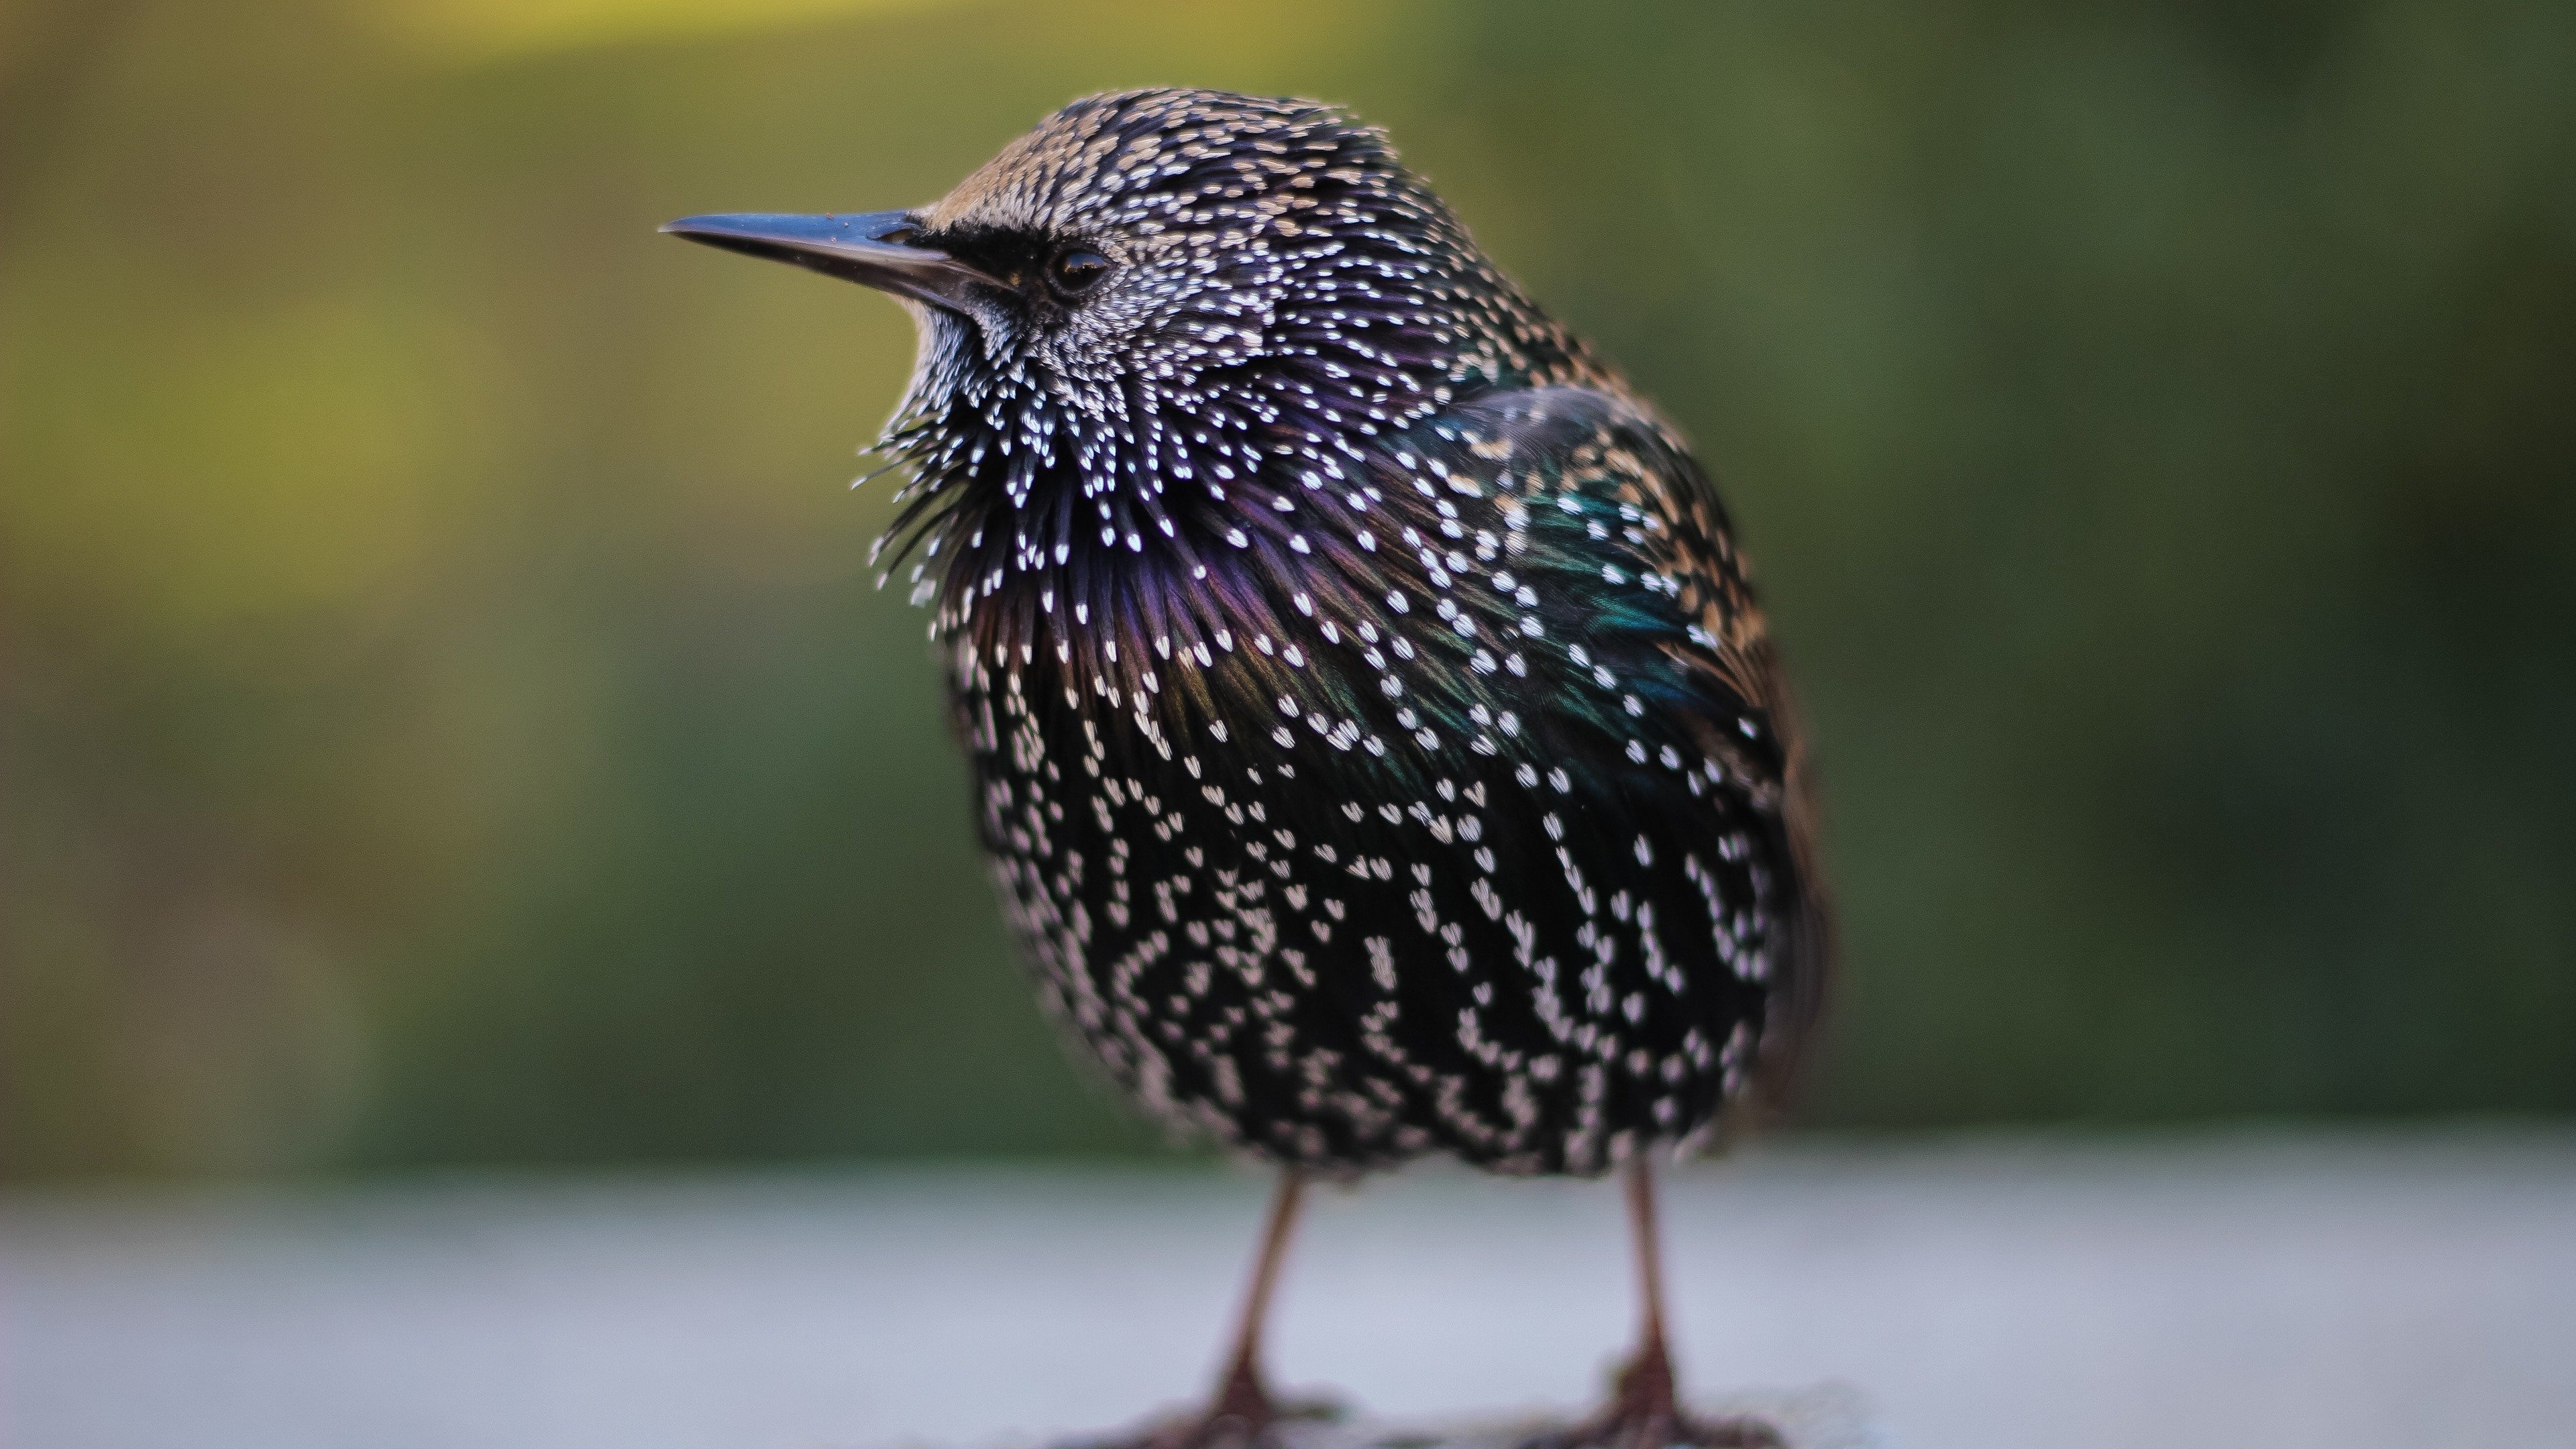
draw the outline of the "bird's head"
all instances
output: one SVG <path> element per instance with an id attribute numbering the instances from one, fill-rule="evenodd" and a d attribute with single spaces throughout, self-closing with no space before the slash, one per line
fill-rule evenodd
<path id="1" fill-rule="evenodd" d="M 1271 506 L 1270 490 L 1327 487 L 1354 465 L 1367 438 L 1412 424 L 1464 390 L 1561 368 L 1574 346 L 1485 261 L 1445 205 L 1397 159 L 1382 133 L 1318 103 L 1166 88 L 1097 96 L 1067 105 L 932 204 L 907 211 L 817 216 L 736 215 L 687 218 L 664 229 L 721 248 L 792 262 L 893 293 L 917 317 L 922 347 L 910 388 L 880 446 L 916 472 L 897 534 L 996 538 L 1006 574 L 1059 568 L 1093 547 L 1141 554 L 1166 542 L 1223 537 L 1241 509 Z"/>

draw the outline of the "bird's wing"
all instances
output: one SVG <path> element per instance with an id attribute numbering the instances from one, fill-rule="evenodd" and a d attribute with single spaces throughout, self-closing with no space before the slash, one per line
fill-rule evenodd
<path id="1" fill-rule="evenodd" d="M 1642 406 L 1617 392 L 1574 386 L 1497 391 L 1469 400 L 1391 447 L 1417 508 L 1415 565 L 1456 574 L 1453 590 L 1526 660 L 1533 754 L 1592 772 L 1590 788 L 1611 817 L 1664 818 L 1676 832 L 1747 829 L 1754 857 L 1743 879 L 1762 899 L 1770 989 L 1763 1032 L 1764 1097 L 1780 1100 L 1822 1005 L 1832 951 L 1829 911 L 1816 853 L 1810 767 L 1797 711 L 1714 485 L 1674 433 Z M 1505 521 L 1499 557 L 1487 563 L 1438 504 L 1470 505 L 1487 494 Z M 1510 674 L 1482 677 L 1490 691 Z"/>

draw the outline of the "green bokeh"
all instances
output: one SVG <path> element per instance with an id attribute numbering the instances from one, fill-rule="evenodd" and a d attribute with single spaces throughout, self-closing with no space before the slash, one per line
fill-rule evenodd
<path id="1" fill-rule="evenodd" d="M 1849 959 L 1809 1121 L 1849 1125 L 2576 1109 L 2576 27 L 2559 3 L 1994 5 L 788 5 L 765 23 L 627 24 L 614 0 L 543 43 L 475 41 L 476 4 L 22 2 L 0 13 L 0 1168 L 17 1177 L 329 1170 L 382 1165 L 1145 1150 L 1151 1142 L 1063 1062 L 1013 970 L 971 840 L 918 612 L 873 588 L 864 560 L 888 496 L 844 487 L 910 365 L 908 325 L 879 297 L 671 243 L 652 227 L 692 211 L 874 208 L 925 201 L 1055 104 L 1112 85 L 1187 83 L 1331 97 L 1386 125 L 1506 265 L 1658 396 L 1727 483 L 1817 730 Z"/>

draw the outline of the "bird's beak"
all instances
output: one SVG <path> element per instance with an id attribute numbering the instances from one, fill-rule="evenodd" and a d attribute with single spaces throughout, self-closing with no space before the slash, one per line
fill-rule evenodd
<path id="1" fill-rule="evenodd" d="M 920 228 L 910 214 L 901 211 L 864 214 L 733 214 L 696 216 L 673 221 L 660 231 L 743 254 L 782 261 L 936 305 L 964 311 L 971 289 L 1003 284 L 945 252 L 909 244 Z"/>

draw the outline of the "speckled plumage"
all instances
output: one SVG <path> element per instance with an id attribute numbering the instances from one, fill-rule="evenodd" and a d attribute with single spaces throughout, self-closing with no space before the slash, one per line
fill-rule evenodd
<path id="1" fill-rule="evenodd" d="M 972 308 L 911 303 L 924 338 L 914 381 L 880 447 L 913 474 L 890 543 L 934 617 L 1002 898 L 1051 1010 L 1154 1115 L 1290 1166 L 1346 1171 L 1436 1152 L 1506 1172 L 1595 1172 L 1650 1145 L 1690 1141 L 1786 1063 L 1815 1008 L 1826 954 L 1797 732 L 1720 503 L 1682 443 L 1615 373 L 1505 280 L 1377 132 L 1315 104 L 1154 90 L 1075 102 L 913 219 L 930 245 L 1006 284 Z M 1096 288 L 1069 300 L 1039 274 L 1067 245 L 1093 249 L 1110 265 Z"/>

